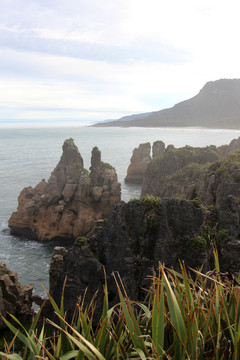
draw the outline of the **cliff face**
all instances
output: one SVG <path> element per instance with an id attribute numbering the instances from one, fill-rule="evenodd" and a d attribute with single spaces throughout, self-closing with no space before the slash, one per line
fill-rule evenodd
<path id="1" fill-rule="evenodd" d="M 147 169 L 144 177 L 141 196 L 149 194 L 166 198 L 170 198 L 181 197 L 187 199 L 192 199 L 197 198 L 208 204 L 215 204 L 217 194 L 217 190 L 220 184 L 224 182 L 238 182 L 239 156 L 235 151 L 240 148 L 240 139 L 234 139 L 229 145 L 225 145 L 220 147 L 210 146 L 203 148 L 195 148 L 187 146 L 177 149 L 168 147 L 164 153 L 152 160 Z"/>
<path id="2" fill-rule="evenodd" d="M 18 206 L 17 211 L 12 214 L 9 220 L 9 225 L 12 234 L 14 234 L 42 241 L 57 238 L 72 239 L 89 232 L 97 219 L 108 216 L 116 202 L 120 201 L 120 185 L 117 180 L 117 175 L 115 170 L 112 166 L 101 161 L 101 152 L 95 147 L 92 152 L 91 165 L 91 170 L 90 175 L 83 165 L 83 160 L 77 148 L 72 139 L 67 139 L 63 145 L 63 153 L 58 164 L 52 173 L 48 181 L 42 180 L 34 189 L 30 186 L 23 189 L 18 198 Z"/>
<path id="3" fill-rule="evenodd" d="M 119 273 L 129 296 L 135 299 L 144 300 L 146 292 L 151 282 L 149 277 L 153 271 L 157 271 L 159 261 L 170 267 L 179 268 L 179 258 L 192 268 L 200 267 L 204 262 L 206 271 L 211 261 L 212 243 L 217 243 L 222 270 L 238 271 L 240 267 L 239 263 L 240 247 L 239 232 L 240 205 L 237 197 L 228 193 L 233 193 L 234 187 L 223 187 L 219 193 L 218 207 L 204 207 L 199 201 L 175 200 L 161 200 L 151 197 L 147 197 L 141 200 L 133 200 L 128 203 L 121 202 L 117 204 L 109 220 L 105 222 L 98 222 L 89 238 L 78 238 L 73 248 L 65 255 L 61 270 L 56 277 L 56 264 L 50 267 L 50 282 L 52 271 L 54 275 L 54 282 L 51 287 L 51 292 L 56 301 L 60 302 L 60 290 L 67 275 L 67 281 L 65 291 L 65 308 L 69 313 L 73 312 L 78 298 L 83 296 L 87 287 L 85 303 L 89 303 L 96 291 L 98 291 L 97 314 L 101 314 L 101 302 L 103 290 L 104 278 L 103 265 L 106 270 L 110 306 L 118 301 L 117 289 L 112 275 L 113 271 Z"/>
<path id="4" fill-rule="evenodd" d="M 148 164 L 151 162 L 151 158 L 150 153 L 151 147 L 150 143 L 146 143 L 144 144 L 140 144 L 139 147 L 134 149 L 132 155 L 130 164 L 128 168 L 126 177 L 125 178 L 125 182 L 128 183 L 141 184 L 143 180 Z"/>

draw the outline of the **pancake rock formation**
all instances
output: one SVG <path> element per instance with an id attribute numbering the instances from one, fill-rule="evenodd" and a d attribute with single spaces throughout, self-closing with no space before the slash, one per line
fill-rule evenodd
<path id="1" fill-rule="evenodd" d="M 218 147 L 211 145 L 203 148 L 186 146 L 181 148 L 176 148 L 168 146 L 165 152 L 153 159 L 147 168 L 143 182 L 141 196 L 143 197 L 149 194 L 163 198 L 182 198 L 192 200 L 196 198 L 209 205 L 215 205 L 218 195 L 219 186 L 225 183 L 234 183 L 239 184 L 240 162 L 240 138 L 231 141 L 229 145 L 225 145 Z"/>
<path id="2" fill-rule="evenodd" d="M 150 277 L 153 271 L 157 271 L 159 262 L 179 270 L 179 259 L 192 268 L 199 268 L 203 263 L 206 271 L 213 267 L 212 246 L 214 242 L 218 249 L 221 267 L 225 271 L 239 271 L 240 242 L 239 238 L 240 228 L 240 204 L 236 195 L 232 195 L 234 189 L 224 188 L 218 196 L 218 205 L 214 207 L 207 207 L 197 200 L 191 201 L 187 200 L 167 199 L 162 200 L 150 196 L 140 200 L 133 199 L 127 203 L 121 202 L 116 205 L 107 222 L 97 222 L 95 228 L 88 237 L 76 239 L 74 246 L 60 261 L 60 271 L 56 277 L 56 257 L 59 251 L 55 250 L 54 260 L 51 264 L 50 272 L 54 277 L 51 288 L 51 293 L 56 301 L 60 304 L 61 296 L 59 291 L 63 286 L 64 281 L 67 276 L 65 291 L 65 310 L 71 314 L 79 298 L 85 298 L 85 304 L 89 304 L 96 291 L 98 292 L 97 306 L 96 310 L 97 316 L 101 316 L 102 307 L 104 276 L 103 266 L 106 272 L 110 307 L 119 301 L 116 284 L 113 276 L 114 272 L 119 273 L 129 297 L 133 299 L 144 300 L 151 281 Z"/>
<path id="3" fill-rule="evenodd" d="M 151 152 L 151 146 L 149 142 L 148 143 L 140 144 L 139 147 L 134 149 L 133 152 L 127 172 L 127 174 L 125 178 L 125 182 L 128 183 L 138 184 L 142 184 L 148 165 L 151 161 L 152 160 L 150 152 Z M 153 149 L 152 147 L 153 154 L 153 158 L 154 158 L 159 155 L 165 151 L 165 144 L 161 141 L 157 141 L 153 143 Z"/>
<path id="4" fill-rule="evenodd" d="M 118 182 L 115 169 L 109 164 L 101 162 L 101 153 L 97 147 L 94 147 L 92 151 L 90 174 L 84 167 L 82 158 L 72 138 L 65 141 L 62 147 L 63 151 L 60 161 L 52 173 L 48 181 L 42 180 L 34 189 L 30 186 L 23 189 L 19 195 L 17 211 L 13 212 L 9 220 L 9 226 L 12 234 L 42 241 L 53 239 L 73 239 L 79 236 L 85 235 L 91 230 L 94 225 L 96 220 L 108 217 L 112 210 L 115 203 L 120 202 L 121 192 L 121 188 Z"/>

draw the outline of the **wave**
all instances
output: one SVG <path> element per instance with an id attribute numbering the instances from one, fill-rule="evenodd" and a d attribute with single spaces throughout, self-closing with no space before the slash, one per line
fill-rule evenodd
<path id="1" fill-rule="evenodd" d="M 8 225 L 8 220 L 4 219 L 2 220 L 0 220 L 0 232 L 5 232 L 10 233 L 10 231 Z"/>

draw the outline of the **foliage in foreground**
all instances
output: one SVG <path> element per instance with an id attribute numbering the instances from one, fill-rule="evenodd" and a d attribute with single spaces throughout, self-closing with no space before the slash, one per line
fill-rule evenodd
<path id="1" fill-rule="evenodd" d="M 193 359 L 240 359 L 240 289 L 238 281 L 233 282 L 222 276 L 219 271 L 217 253 L 215 253 L 216 270 L 206 275 L 199 271 L 195 271 L 196 279 L 192 280 L 182 263 L 180 273 L 160 265 L 159 272 L 152 277 L 152 286 L 149 292 L 148 302 L 144 304 L 130 300 L 119 277 L 115 277 L 120 303 L 109 310 L 107 284 L 105 284 L 105 293 L 101 320 L 96 328 L 93 326 L 94 300 L 88 307 L 84 307 L 84 299 L 78 304 L 71 324 L 66 322 L 63 303 L 64 291 L 63 291 L 60 309 L 49 294 L 51 303 L 59 319 L 59 324 L 47 320 L 39 327 L 39 312 L 28 331 L 12 316 L 17 323 L 16 328 L 3 318 L 5 322 L 14 334 L 13 339 L 9 344 L 5 343 L 5 353 L 0 353 L 0 358 L 16 360 L 27 359 L 59 359 L 63 360 L 74 359 L 106 360 L 115 359 L 174 359 L 178 360 Z M 14 345 L 17 337 L 25 347 L 24 353 L 14 353 Z M 50 337 L 45 329 L 48 322 L 52 331 Z"/>

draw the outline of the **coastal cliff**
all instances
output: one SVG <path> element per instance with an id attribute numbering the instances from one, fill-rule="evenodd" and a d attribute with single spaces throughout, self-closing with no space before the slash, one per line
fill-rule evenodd
<path id="1" fill-rule="evenodd" d="M 216 204 L 217 195 L 219 186 L 225 182 L 232 183 L 239 183 L 240 153 L 236 150 L 240 148 L 240 138 L 232 140 L 230 144 L 218 147 L 210 146 L 203 148 L 195 148 L 188 146 L 177 149 L 173 147 L 167 147 L 166 151 L 151 161 L 147 168 L 143 182 L 141 196 L 142 197 L 148 194 L 155 196 L 159 196 L 163 198 L 182 198 L 191 200 L 197 198 L 207 204 L 212 205 Z"/>
<path id="2" fill-rule="evenodd" d="M 109 164 L 101 162 L 101 153 L 97 147 L 93 148 L 92 152 L 90 174 L 84 167 L 83 160 L 72 138 L 64 142 L 62 149 L 63 151 L 60 161 L 52 173 L 48 181 L 43 180 L 33 188 L 30 186 L 23 189 L 19 195 L 17 211 L 13 212 L 9 220 L 9 226 L 12 234 L 42 241 L 53 239 L 72 239 L 87 234 L 92 228 L 97 219 L 108 217 L 112 210 L 115 203 L 120 201 L 121 191 L 120 185 L 117 180 L 117 175 L 115 169 Z"/>
<path id="3" fill-rule="evenodd" d="M 103 267 L 105 267 L 107 279 L 110 306 L 118 301 L 117 290 L 112 273 L 115 272 L 119 273 L 129 296 L 134 299 L 143 300 L 151 281 L 149 276 L 157 270 L 159 262 L 165 263 L 166 267 L 173 267 L 179 270 L 179 259 L 192 268 L 199 268 L 204 262 L 206 271 L 211 263 L 212 244 L 217 243 L 222 267 L 226 270 L 235 271 L 239 265 L 240 246 L 239 235 L 239 222 L 240 206 L 237 198 L 232 195 L 226 195 L 223 188 L 219 201 L 218 208 L 204 206 L 198 201 L 193 201 L 170 199 L 162 200 L 152 197 L 146 197 L 141 200 L 133 200 L 127 203 L 122 202 L 116 205 L 112 214 L 108 221 L 97 223 L 95 228 L 89 237 L 76 239 L 74 246 L 65 256 L 62 268 L 57 277 L 55 272 L 55 284 L 51 288 L 51 292 L 55 300 L 59 303 L 60 299 L 59 290 L 63 285 L 66 276 L 67 280 L 65 291 L 65 309 L 71 313 L 78 299 L 85 296 L 85 303 L 90 302 L 94 294 L 98 291 L 97 311 L 100 313 L 104 279 Z M 84 295 L 86 287 L 88 292 Z"/>
<path id="4" fill-rule="evenodd" d="M 139 147 L 134 149 L 124 182 L 131 183 L 143 184 L 143 193 L 153 194 L 153 190 L 149 189 L 145 190 L 146 182 L 148 186 L 152 182 L 151 175 L 154 172 L 158 172 L 152 177 L 156 178 L 156 184 L 159 177 L 160 179 L 169 175 L 180 169 L 190 163 L 198 163 L 203 164 L 207 162 L 212 162 L 222 157 L 225 150 L 225 147 L 218 148 L 214 146 L 210 146 L 203 148 L 199 148 L 187 146 L 176 150 L 173 145 L 169 145 L 166 147 L 163 141 L 159 140 L 153 143 L 152 148 L 150 143 L 140 144 Z M 156 186 L 153 183 L 153 188 Z M 147 181 L 145 178 L 147 175 Z"/>

